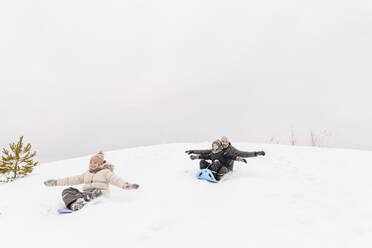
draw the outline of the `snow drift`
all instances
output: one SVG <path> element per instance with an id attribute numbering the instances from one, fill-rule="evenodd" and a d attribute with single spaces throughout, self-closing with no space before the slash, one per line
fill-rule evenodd
<path id="1" fill-rule="evenodd" d="M 372 247 L 372 183 L 370 179 L 372 172 L 372 153 L 365 151 L 252 144 L 233 144 L 243 150 L 265 150 L 268 156 L 248 159 L 248 164 L 236 163 L 234 173 L 221 183 L 213 184 L 194 178 L 198 168 L 198 162 L 190 160 L 184 151 L 188 149 L 209 147 L 208 143 L 196 144 L 172 144 L 105 152 L 106 160 L 116 165 L 116 173 L 131 183 L 140 183 L 139 191 L 126 191 L 112 187 L 112 197 L 96 199 L 80 211 L 67 215 L 58 215 L 55 210 L 63 206 L 61 195 L 62 187 L 47 188 L 43 184 L 44 180 L 80 174 L 88 168 L 89 156 L 40 165 L 30 176 L 12 183 L 0 185 L 0 244 L 4 247 L 137 247 L 257 247 L 316 248 L 328 247 Z"/>

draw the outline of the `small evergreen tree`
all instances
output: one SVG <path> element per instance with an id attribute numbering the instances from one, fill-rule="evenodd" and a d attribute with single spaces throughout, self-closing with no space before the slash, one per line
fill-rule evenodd
<path id="1" fill-rule="evenodd" d="M 36 151 L 31 153 L 31 144 L 28 143 L 26 146 L 23 146 L 23 136 L 21 136 L 17 144 L 13 143 L 9 144 L 10 148 L 10 151 L 4 148 L 2 152 L 3 153 L 2 158 L 0 162 L 0 173 L 3 173 L 5 176 L 7 181 L 13 181 L 18 178 L 24 177 L 25 176 L 33 171 L 33 167 L 38 165 L 38 162 L 34 162 L 33 159 L 36 155 Z"/>

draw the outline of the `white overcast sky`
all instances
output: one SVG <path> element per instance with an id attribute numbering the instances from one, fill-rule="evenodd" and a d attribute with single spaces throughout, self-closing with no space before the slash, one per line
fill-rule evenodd
<path id="1" fill-rule="evenodd" d="M 0 145 L 4 146 L 24 134 L 25 140 L 32 143 L 43 161 L 74 157 L 93 153 L 97 151 L 163 143 L 211 141 L 226 134 L 235 142 L 268 142 L 273 137 L 283 143 L 288 143 L 288 136 L 292 127 L 301 145 L 310 145 L 309 128 L 321 132 L 325 130 L 329 133 L 324 142 L 333 147 L 364 149 L 372 150 L 372 84 L 372 1 L 298 0 L 239 0 L 159 0 L 155 1 L 141 0 L 132 1 L 120 0 L 12 0 L 0 2 L 0 73 L 1 95 L 0 101 L 1 121 Z"/>

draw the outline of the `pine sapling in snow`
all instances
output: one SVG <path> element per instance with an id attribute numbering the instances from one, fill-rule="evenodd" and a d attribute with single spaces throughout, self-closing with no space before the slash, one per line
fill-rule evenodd
<path id="1" fill-rule="evenodd" d="M 0 173 L 4 174 L 7 182 L 16 180 L 18 178 L 24 177 L 32 172 L 34 167 L 38 165 L 38 162 L 33 161 L 34 157 L 36 156 L 36 152 L 31 152 L 31 145 L 29 142 L 25 147 L 23 144 L 23 137 L 22 135 L 17 143 L 13 143 L 9 144 L 10 150 L 4 148 L 2 152 L 2 158 L 0 162 Z"/>

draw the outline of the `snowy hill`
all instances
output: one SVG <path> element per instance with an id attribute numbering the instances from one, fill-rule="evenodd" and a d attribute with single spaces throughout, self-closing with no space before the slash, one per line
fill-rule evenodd
<path id="1" fill-rule="evenodd" d="M 315 248 L 372 247 L 372 183 L 370 179 L 372 174 L 372 152 L 334 149 L 325 149 L 274 145 L 234 144 L 238 148 L 251 151 L 264 149 L 267 157 L 249 158 L 248 164 L 236 163 L 234 173 L 220 184 L 213 184 L 194 179 L 198 168 L 198 161 L 190 161 L 184 150 L 209 147 L 208 143 L 198 144 L 174 144 L 135 148 L 118 151 L 106 152 L 106 160 L 116 165 L 116 173 L 131 183 L 139 183 L 142 187 L 137 191 L 124 191 L 112 186 L 112 197 L 98 199 L 80 211 L 69 215 L 57 215 L 56 209 L 62 207 L 61 192 L 63 187 L 48 188 L 43 185 L 44 180 L 80 174 L 88 168 L 89 157 L 61 161 L 40 165 L 32 175 L 12 183 L 0 185 L 0 244 L 4 247 L 91 247 L 246 247 L 267 248 L 278 247 L 295 248 L 304 247 Z"/>

